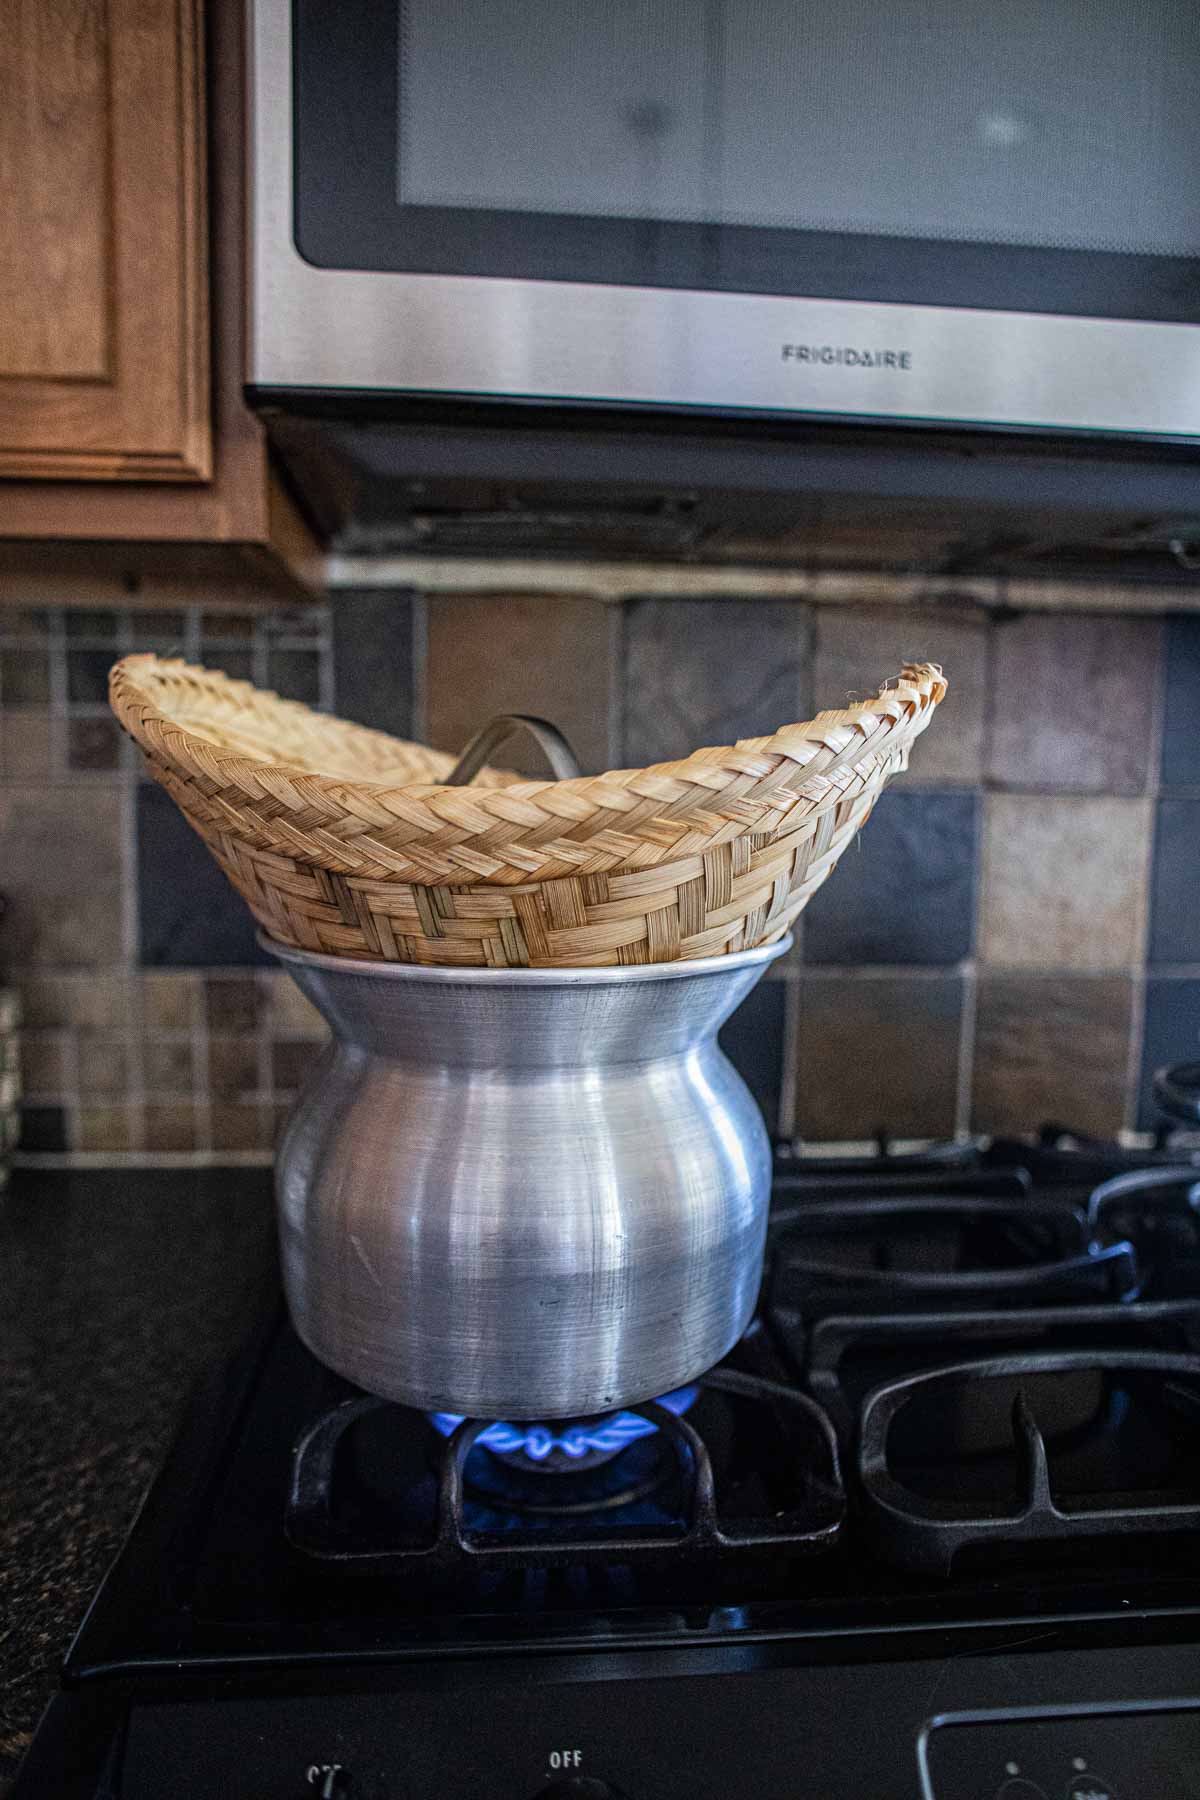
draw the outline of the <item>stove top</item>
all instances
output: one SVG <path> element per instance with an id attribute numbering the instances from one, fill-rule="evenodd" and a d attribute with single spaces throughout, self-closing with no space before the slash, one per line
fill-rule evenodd
<path id="1" fill-rule="evenodd" d="M 749 1331 L 725 1362 L 689 1389 L 606 1418 L 537 1424 L 430 1417 L 365 1395 L 316 1363 L 281 1316 L 266 1324 L 196 1400 L 167 1467 L 71 1650 L 58 1715 L 36 1742 L 17 1794 L 290 1796 L 327 1792 L 382 1800 L 427 1790 L 601 1800 L 781 1790 L 795 1796 L 962 1800 L 1200 1796 L 1200 1166 L 1167 1149 L 1140 1158 L 1048 1128 L 1038 1141 L 858 1160 L 778 1159 L 762 1303 Z"/>

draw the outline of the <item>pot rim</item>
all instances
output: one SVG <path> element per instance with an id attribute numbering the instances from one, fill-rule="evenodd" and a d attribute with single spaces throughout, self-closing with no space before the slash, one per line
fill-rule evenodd
<path id="1" fill-rule="evenodd" d="M 785 954 L 792 947 L 793 933 L 747 950 L 694 960 L 583 968 L 506 968 L 435 966 L 334 956 L 301 950 L 274 940 L 262 929 L 256 935 L 259 946 L 285 964 L 290 962 L 335 973 L 402 981 L 424 981 L 440 985 L 499 987 L 596 986 L 679 979 L 708 974 L 729 973 L 766 964 Z"/>

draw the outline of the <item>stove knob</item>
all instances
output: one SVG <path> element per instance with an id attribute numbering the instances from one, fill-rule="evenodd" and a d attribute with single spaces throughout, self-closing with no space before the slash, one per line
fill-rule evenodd
<path id="1" fill-rule="evenodd" d="M 554 1780 L 539 1792 L 536 1800 L 623 1800 L 619 1791 L 606 1782 L 592 1777 L 573 1775 Z"/>

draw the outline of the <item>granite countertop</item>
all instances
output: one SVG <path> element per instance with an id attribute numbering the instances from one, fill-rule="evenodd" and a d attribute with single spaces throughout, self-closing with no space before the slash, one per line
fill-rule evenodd
<path id="1" fill-rule="evenodd" d="M 183 1403 L 201 1368 L 227 1354 L 271 1293 L 276 1263 L 268 1170 L 16 1172 L 0 1201 L 0 1445 L 0 1794 L 14 1772 L 55 1683 L 62 1656 L 166 1449 Z"/>

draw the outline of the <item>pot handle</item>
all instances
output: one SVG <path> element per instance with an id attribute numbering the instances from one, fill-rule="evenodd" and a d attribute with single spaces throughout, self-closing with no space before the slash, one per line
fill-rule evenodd
<path id="1" fill-rule="evenodd" d="M 512 714 L 496 716 L 470 739 L 443 785 L 468 785 L 495 751 L 519 732 L 525 731 L 535 739 L 547 760 L 555 777 L 560 780 L 578 777 L 581 773 L 577 758 L 567 740 L 557 728 L 543 719 L 527 715 Z"/>

